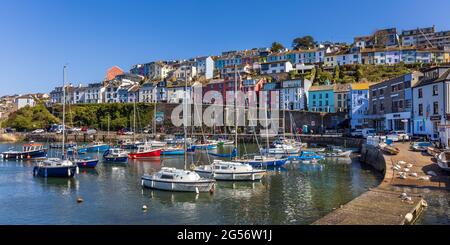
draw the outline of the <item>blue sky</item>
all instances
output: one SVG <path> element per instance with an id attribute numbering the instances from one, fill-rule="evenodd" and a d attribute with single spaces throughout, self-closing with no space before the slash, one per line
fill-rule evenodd
<path id="1" fill-rule="evenodd" d="M 62 67 L 65 63 L 69 64 L 69 80 L 74 83 L 86 83 L 100 81 L 104 78 L 107 68 L 117 64 L 126 71 L 134 64 L 153 60 L 187 58 L 194 56 L 219 54 L 223 50 L 234 50 L 268 46 L 274 41 L 278 41 L 289 47 L 292 39 L 299 36 L 311 35 L 320 41 L 351 41 L 354 36 L 369 34 L 377 29 L 387 27 L 396 27 L 400 30 L 422 26 L 436 25 L 437 30 L 450 30 L 450 23 L 448 13 L 450 9 L 450 1 L 444 0 L 395 0 L 361 1 L 341 0 L 331 1 L 239 0 L 216 1 L 203 0 L 166 0 L 162 1 L 138 0 L 6 0 L 0 2 L 0 95 L 19 93 L 49 92 L 55 86 L 61 83 Z"/>

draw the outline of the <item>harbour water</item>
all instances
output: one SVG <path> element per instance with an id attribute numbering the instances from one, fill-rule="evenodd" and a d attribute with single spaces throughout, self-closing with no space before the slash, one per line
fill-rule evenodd
<path id="1" fill-rule="evenodd" d="M 283 169 L 271 170 L 263 181 L 251 183 L 241 182 L 218 182 L 215 193 L 175 193 L 143 189 L 140 184 L 141 174 L 156 171 L 163 166 L 184 168 L 183 156 L 158 158 L 144 161 L 131 161 L 127 164 L 117 165 L 101 163 L 93 170 L 80 170 L 80 174 L 72 179 L 45 179 L 32 176 L 33 162 L 21 161 L 0 161 L 0 224 L 309 224 L 363 193 L 369 188 L 377 186 L 383 177 L 372 170 L 361 165 L 355 158 L 347 162 L 328 161 L 320 164 L 310 165 L 301 165 L 295 169 Z M 206 154 L 196 154 L 188 160 L 198 165 L 209 162 Z M 0 152 L 19 145 L 0 144 Z M 246 145 L 245 150 L 252 153 L 258 149 L 256 145 Z M 219 153 L 229 152 L 231 148 L 218 148 Z M 147 205 L 148 211 L 142 211 L 142 205 Z M 83 198 L 84 202 L 77 203 L 77 197 Z"/>

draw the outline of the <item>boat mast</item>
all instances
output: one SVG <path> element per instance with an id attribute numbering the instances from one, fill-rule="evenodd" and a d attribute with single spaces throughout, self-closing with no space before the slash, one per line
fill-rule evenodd
<path id="1" fill-rule="evenodd" d="M 66 95 L 65 87 L 66 75 L 66 71 L 67 65 L 64 65 L 63 70 L 63 107 L 62 124 L 62 148 L 63 160 L 65 157 L 65 113 Z"/>
<path id="2" fill-rule="evenodd" d="M 236 151 L 238 148 L 238 136 L 237 132 L 238 128 L 238 120 L 237 103 L 237 65 L 235 65 L 235 80 L 234 78 L 235 86 L 234 94 L 235 116 L 235 145 Z"/>
<path id="3" fill-rule="evenodd" d="M 135 137 L 136 131 L 136 100 L 135 98 L 134 101 L 134 109 L 133 118 L 134 116 L 133 129 L 134 133 L 133 134 L 133 140 L 135 143 L 136 139 L 136 135 Z M 134 97 L 136 98 L 136 96 Z"/>
<path id="4" fill-rule="evenodd" d="M 187 167 L 187 133 L 186 129 L 187 119 L 187 80 L 186 69 L 185 71 L 185 82 L 184 97 L 183 101 L 184 105 L 184 113 L 183 117 L 184 121 L 183 123 L 184 139 L 184 168 L 186 171 Z"/>
<path id="5" fill-rule="evenodd" d="M 157 115 L 156 111 L 157 107 L 156 108 L 157 104 L 156 95 L 157 94 L 156 89 L 157 89 L 157 85 L 153 88 L 154 92 L 153 100 L 154 104 L 154 111 L 153 128 L 153 135 L 156 140 L 156 113 Z"/>

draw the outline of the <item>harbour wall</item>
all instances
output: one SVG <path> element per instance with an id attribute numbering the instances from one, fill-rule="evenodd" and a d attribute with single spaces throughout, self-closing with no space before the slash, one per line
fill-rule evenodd
<path id="1" fill-rule="evenodd" d="M 361 151 L 360 162 L 361 162 L 368 165 L 372 167 L 376 170 L 384 174 L 386 173 L 386 160 L 383 154 L 377 147 L 370 145 L 366 144 L 362 144 Z"/>

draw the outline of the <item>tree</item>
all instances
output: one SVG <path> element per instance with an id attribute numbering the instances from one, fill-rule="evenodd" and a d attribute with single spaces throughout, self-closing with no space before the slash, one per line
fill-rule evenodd
<path id="1" fill-rule="evenodd" d="M 278 52 L 286 48 L 282 45 L 283 44 L 277 42 L 273 42 L 271 46 L 271 51 L 274 52 Z"/>
<path id="2" fill-rule="evenodd" d="M 335 66 L 334 73 L 334 81 L 335 83 L 339 81 L 340 77 L 340 68 L 337 64 L 337 66 Z"/>
<path id="3" fill-rule="evenodd" d="M 314 47 L 317 43 L 312 36 L 306 36 L 302 37 L 299 37 L 294 39 L 292 45 L 293 48 L 297 50 L 303 49 L 307 49 L 314 48 Z"/>

